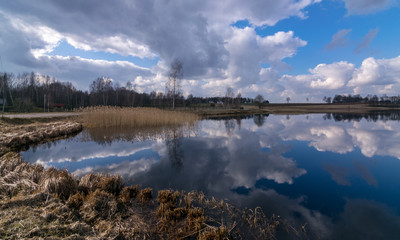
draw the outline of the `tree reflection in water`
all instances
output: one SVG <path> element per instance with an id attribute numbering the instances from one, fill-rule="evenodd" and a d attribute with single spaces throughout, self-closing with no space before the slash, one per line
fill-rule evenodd
<path id="1" fill-rule="evenodd" d="M 181 142 L 181 137 L 179 133 L 174 128 L 172 138 L 170 138 L 165 141 L 168 153 L 168 157 L 171 163 L 173 168 L 177 170 L 175 171 L 179 171 L 182 169 L 183 165 L 183 159 L 184 155 Z"/>
<path id="2" fill-rule="evenodd" d="M 254 123 L 259 127 L 262 127 L 264 124 L 266 116 L 261 114 L 256 114 L 253 119 Z"/>
<path id="3" fill-rule="evenodd" d="M 364 113 L 352 113 L 354 114 L 348 113 L 328 113 L 323 116 L 324 120 L 329 120 L 333 119 L 336 121 L 356 121 L 358 122 L 362 120 L 362 119 L 366 119 L 367 121 L 371 121 L 375 122 L 380 121 L 400 121 L 400 111 L 370 111 L 372 112 Z"/>

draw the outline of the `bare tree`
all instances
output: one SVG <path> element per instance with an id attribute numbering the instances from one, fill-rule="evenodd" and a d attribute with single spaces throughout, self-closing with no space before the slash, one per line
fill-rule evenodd
<path id="1" fill-rule="evenodd" d="M 260 94 L 258 94 L 255 99 L 254 101 L 256 102 L 259 108 L 260 109 L 261 109 L 264 102 L 264 97 Z"/>
<path id="2" fill-rule="evenodd" d="M 172 108 L 175 109 L 175 100 L 176 96 L 179 92 L 180 88 L 179 82 L 183 77 L 183 65 L 179 59 L 175 59 L 171 64 L 168 81 L 166 85 L 166 89 L 168 93 L 168 95 L 172 95 Z"/>
<path id="3" fill-rule="evenodd" d="M 225 96 L 226 104 L 228 107 L 233 100 L 234 94 L 233 88 L 231 87 L 227 87 L 226 93 Z"/>
<path id="4" fill-rule="evenodd" d="M 110 91 L 114 89 L 113 88 L 112 78 L 99 77 L 91 83 L 89 87 L 90 87 L 90 93 L 96 95 L 95 100 L 96 104 L 107 105 L 108 105 L 109 95 Z"/>
<path id="5" fill-rule="evenodd" d="M 6 102 L 6 97 L 5 92 L 6 94 L 5 88 L 6 90 L 7 75 L 5 72 L 3 77 L 2 75 L 1 77 L 1 81 L 2 79 L 1 84 L 2 84 L 1 86 L 3 99 L 2 100 L 2 105 L 3 103 L 2 110 L 2 118 L 4 118 L 4 114 Z"/>
<path id="6" fill-rule="evenodd" d="M 241 93 L 239 92 L 236 97 L 236 104 L 239 108 L 241 104 Z"/>
<path id="7" fill-rule="evenodd" d="M 290 97 L 287 97 L 286 100 L 288 104 L 289 104 L 289 103 L 291 99 Z"/>

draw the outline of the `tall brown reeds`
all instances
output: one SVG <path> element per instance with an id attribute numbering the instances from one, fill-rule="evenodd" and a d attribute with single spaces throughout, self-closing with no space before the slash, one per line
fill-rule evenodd
<path id="1" fill-rule="evenodd" d="M 100 106 L 98 107 L 92 107 L 81 109 L 80 119 L 85 127 L 98 128 L 120 127 L 125 128 L 129 127 L 134 128 L 158 127 L 169 126 L 175 126 L 188 124 L 192 124 L 200 118 L 196 114 L 178 111 L 163 110 L 154 108 L 124 108 L 116 107 Z"/>

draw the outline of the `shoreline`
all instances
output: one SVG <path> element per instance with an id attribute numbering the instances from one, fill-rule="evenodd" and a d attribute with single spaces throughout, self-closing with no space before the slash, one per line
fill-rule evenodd
<path id="1" fill-rule="evenodd" d="M 301 226 L 294 226 L 278 216 L 265 216 L 260 209 L 239 209 L 228 203 L 197 192 L 181 192 L 170 189 L 158 191 L 154 200 L 152 189 L 135 186 L 125 186 L 120 176 L 95 174 L 90 173 L 79 179 L 66 171 L 53 168 L 44 169 L 43 166 L 24 162 L 19 152 L 21 148 L 46 142 L 50 142 L 76 134 L 83 129 L 81 124 L 67 119 L 61 120 L 57 118 L 43 123 L 36 120 L 25 120 L 16 124 L 0 121 L 0 127 L 5 130 L 0 137 L 0 239 L 28 238 L 35 239 L 48 238 L 59 239 L 181 239 L 274 239 L 277 232 L 294 236 L 298 234 L 309 236 L 301 231 Z M 214 219 L 225 219 L 221 223 Z"/>
<path id="2" fill-rule="evenodd" d="M 266 114 L 289 115 L 309 114 L 332 113 L 340 113 L 344 114 L 348 113 L 355 114 L 365 114 L 373 112 L 388 111 L 400 111 L 400 107 L 372 106 L 368 104 L 312 104 L 314 103 L 306 104 L 302 104 L 294 103 L 292 104 L 268 104 L 264 105 L 261 109 L 255 106 L 243 106 L 243 109 L 236 108 L 205 108 L 182 110 L 195 113 L 204 118 L 212 117 L 227 116 L 249 115 L 254 114 Z"/>

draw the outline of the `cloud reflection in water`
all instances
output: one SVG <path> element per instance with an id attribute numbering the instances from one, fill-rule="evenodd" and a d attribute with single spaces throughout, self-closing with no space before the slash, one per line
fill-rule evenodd
<path id="1" fill-rule="evenodd" d="M 23 153 L 24 159 L 48 166 L 67 167 L 79 176 L 89 172 L 104 172 L 122 175 L 127 182 L 149 186 L 156 190 L 170 188 L 188 191 L 199 190 L 222 199 L 226 199 L 240 206 L 252 207 L 261 206 L 267 214 L 278 213 L 296 226 L 300 226 L 307 223 L 317 235 L 323 238 L 344 239 L 353 236 L 345 226 L 350 225 L 363 236 L 369 231 L 386 231 L 387 235 L 398 233 L 395 228 L 400 229 L 398 197 L 385 200 L 388 189 L 396 189 L 393 196 L 400 196 L 399 181 L 388 181 L 396 168 L 385 165 L 389 163 L 399 168 L 400 148 L 400 123 L 393 121 L 380 121 L 374 122 L 363 119 L 355 122 L 349 120 L 342 122 L 330 120 L 325 121 L 321 115 L 297 116 L 273 116 L 258 116 L 252 119 L 237 119 L 206 120 L 201 122 L 197 130 L 188 135 L 174 132 L 165 140 L 161 137 L 144 141 L 120 139 L 101 142 L 101 134 L 97 135 L 99 143 L 89 141 L 81 135 L 69 140 L 63 140 L 51 147 L 38 147 L 35 152 L 31 151 Z M 389 230 L 382 222 L 369 220 L 370 212 L 380 217 L 382 221 L 391 221 Z M 383 174 L 376 169 L 391 169 Z M 375 224 L 368 229 L 365 224 Z M 375 199 L 361 199 L 368 196 Z M 386 204 L 396 210 L 389 210 Z M 373 159 L 375 165 L 370 164 Z M 361 221 L 361 217 L 368 219 Z"/>

